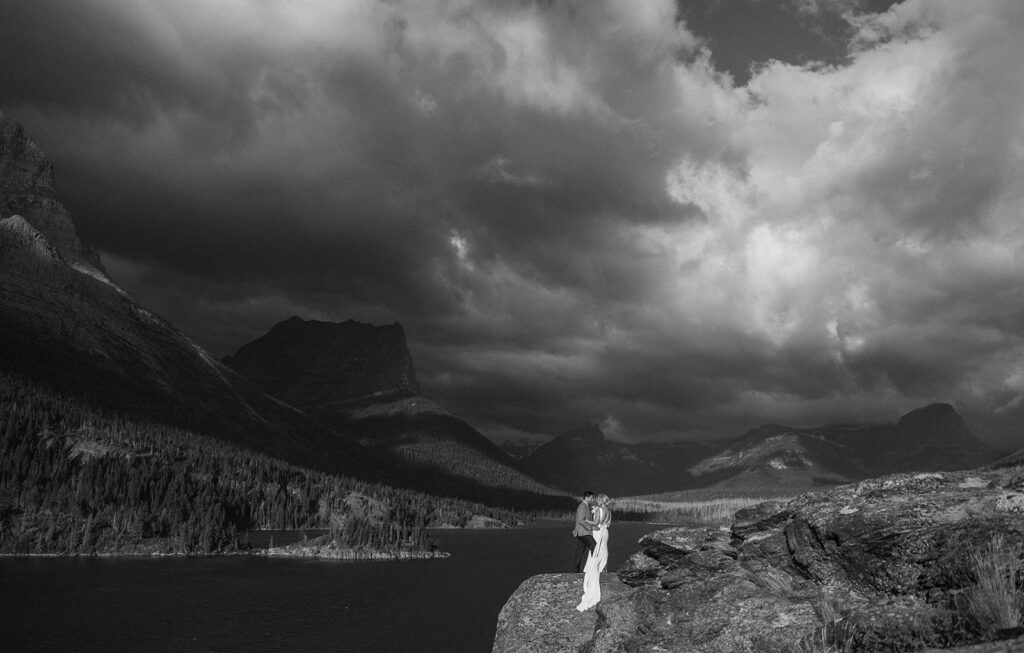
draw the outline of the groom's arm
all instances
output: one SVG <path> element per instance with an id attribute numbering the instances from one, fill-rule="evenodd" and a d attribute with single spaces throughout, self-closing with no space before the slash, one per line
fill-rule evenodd
<path id="1" fill-rule="evenodd" d="M 594 530 L 596 523 L 588 519 L 589 513 L 583 505 L 581 505 L 577 508 L 576 515 L 576 525 L 582 526 L 588 530 Z"/>

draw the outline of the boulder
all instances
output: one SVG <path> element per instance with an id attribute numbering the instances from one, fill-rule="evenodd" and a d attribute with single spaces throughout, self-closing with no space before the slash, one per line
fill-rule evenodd
<path id="1" fill-rule="evenodd" d="M 634 590 L 618 579 L 614 573 L 601 573 L 602 603 L 595 608 L 581 613 L 575 609 L 581 598 L 583 589 L 583 574 L 575 573 L 535 575 L 522 583 L 506 603 L 499 614 L 493 651 L 505 653 L 530 653 L 575 651 L 600 634 L 606 640 L 624 626 L 631 630 L 634 625 L 628 603 L 621 603 L 620 599 Z"/>

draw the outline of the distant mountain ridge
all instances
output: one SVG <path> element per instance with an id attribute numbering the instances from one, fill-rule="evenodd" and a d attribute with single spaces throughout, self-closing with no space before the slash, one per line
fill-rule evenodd
<path id="1" fill-rule="evenodd" d="M 446 486 L 475 485 L 548 495 L 563 494 L 538 482 L 522 470 L 519 465 L 473 427 L 421 395 L 403 328 L 400 324 L 378 326 L 351 321 L 335 323 L 292 317 L 273 326 L 267 334 L 241 347 L 223 362 L 268 392 L 298 408 L 318 422 L 361 443 L 395 456 L 417 474 Z"/>
<path id="2" fill-rule="evenodd" d="M 694 462 L 720 448 L 717 443 L 695 442 L 628 444 L 608 441 L 596 423 L 588 423 L 569 430 L 535 449 L 523 462 L 525 469 L 540 480 L 575 493 L 588 489 L 615 495 L 644 494 L 693 487 L 695 481 L 685 469 Z"/>
<path id="3" fill-rule="evenodd" d="M 777 484 L 802 475 L 819 484 L 855 480 L 892 473 L 919 471 L 950 471 L 975 467 L 992 462 L 998 455 L 972 434 L 963 419 L 949 403 L 936 403 L 910 411 L 901 417 L 896 424 L 834 425 L 805 429 L 769 424 L 751 430 L 719 456 L 733 459 L 731 465 L 718 465 L 718 470 L 731 469 L 749 477 L 744 482 L 755 483 L 761 480 Z M 698 475 L 709 472 L 711 465 L 706 460 L 690 471 Z M 765 442 L 776 442 L 775 450 L 764 449 Z M 729 479 L 725 484 L 738 485 L 742 477 Z"/>
<path id="4" fill-rule="evenodd" d="M 949 404 L 937 403 L 908 412 L 896 424 L 830 425 L 814 428 L 799 428 L 769 424 L 752 429 L 738 438 L 716 442 L 622 444 L 607 441 L 596 424 L 569 431 L 534 451 L 524 462 L 526 469 L 544 481 L 563 488 L 604 488 L 606 492 L 630 495 L 655 494 L 695 488 L 713 488 L 724 491 L 764 491 L 797 492 L 891 473 L 917 471 L 948 471 L 971 468 L 993 462 L 999 456 L 971 433 L 961 416 Z"/>

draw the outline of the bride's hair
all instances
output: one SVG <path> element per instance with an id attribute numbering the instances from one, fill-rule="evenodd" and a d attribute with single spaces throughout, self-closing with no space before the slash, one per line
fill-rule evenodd
<path id="1" fill-rule="evenodd" d="M 609 503 L 610 499 L 608 495 L 604 494 L 599 494 L 596 499 L 599 505 L 603 505 Z"/>

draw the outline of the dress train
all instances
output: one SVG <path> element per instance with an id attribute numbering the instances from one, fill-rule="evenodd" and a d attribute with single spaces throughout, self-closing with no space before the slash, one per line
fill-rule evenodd
<path id="1" fill-rule="evenodd" d="M 607 526 L 603 525 L 593 532 L 596 543 L 594 551 L 590 553 L 584 570 L 584 590 L 582 598 L 576 609 L 582 612 L 596 605 L 601 599 L 600 574 L 607 567 L 608 553 L 607 543 L 608 537 L 608 531 Z"/>

